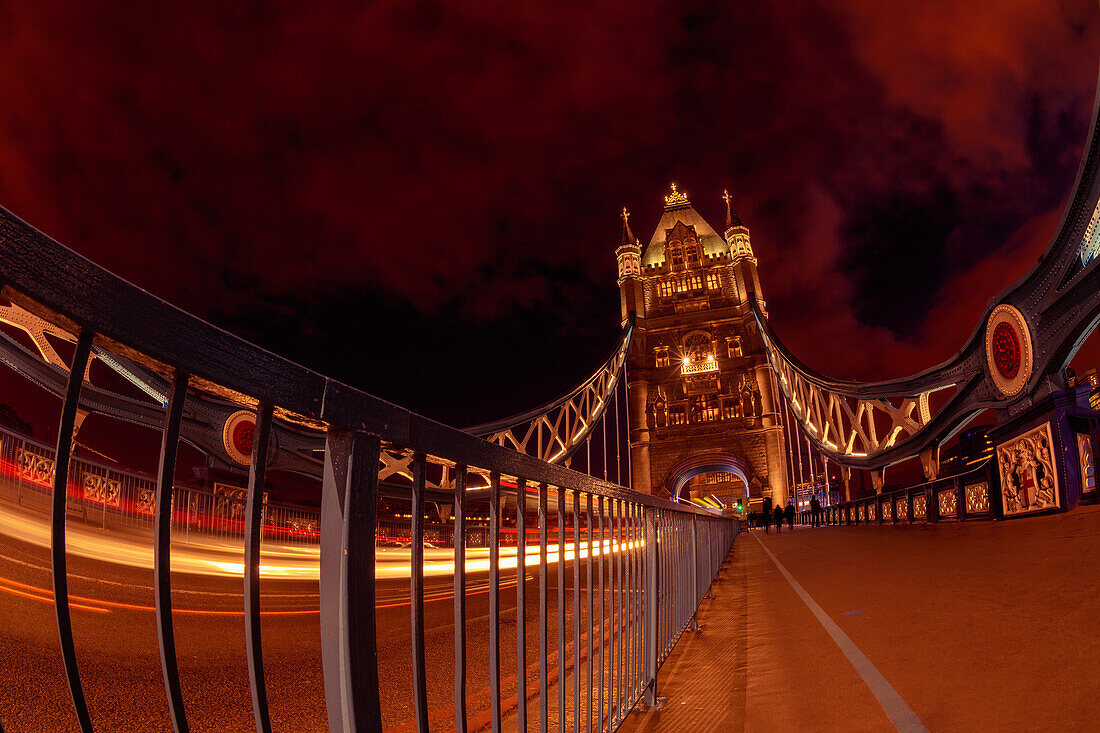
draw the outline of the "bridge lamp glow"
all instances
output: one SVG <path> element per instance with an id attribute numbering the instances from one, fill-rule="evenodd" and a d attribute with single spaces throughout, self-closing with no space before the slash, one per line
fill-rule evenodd
<path id="1" fill-rule="evenodd" d="M 682 361 L 682 363 L 686 365 L 691 363 L 691 359 L 688 357 L 684 357 Z"/>

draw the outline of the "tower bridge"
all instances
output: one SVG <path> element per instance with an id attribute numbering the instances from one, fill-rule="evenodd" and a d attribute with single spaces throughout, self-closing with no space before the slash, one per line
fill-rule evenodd
<path id="1" fill-rule="evenodd" d="M 1099 643 L 1089 631 L 1100 609 L 1092 582 L 1100 530 L 1094 462 L 1100 426 L 1091 385 L 1078 383 L 1068 363 L 1100 319 L 1100 137 L 1095 107 L 1090 135 L 1067 209 L 1043 256 L 1021 280 L 996 296 L 955 358 L 905 379 L 862 384 L 825 377 L 802 364 L 771 326 L 750 232 L 727 193 L 721 235 L 673 184 L 647 244 L 637 237 L 626 209 L 616 250 L 623 330 L 593 374 L 557 400 L 499 421 L 463 429 L 445 426 L 234 337 L 132 285 L 0 208 L 0 356 L 8 370 L 61 401 L 53 445 L 0 430 L 1 659 L 17 671 L 0 675 L 0 731 L 30 720 L 29 729 L 113 729 L 145 724 L 184 732 L 201 719 L 206 727 L 345 731 L 460 729 L 669 730 L 893 728 L 1094 727 Z M 81 423 L 93 414 L 155 430 L 160 444 L 156 476 L 145 476 L 72 455 Z M 236 482 L 199 513 L 177 471 L 183 443 Z M 729 504 L 803 506 L 807 491 L 824 499 L 823 524 L 801 510 L 783 535 L 751 530 Z M 267 489 L 288 474 L 309 481 L 320 508 L 283 521 Z M 988 410 L 998 423 L 971 436 L 982 456 L 940 464 L 946 442 Z M 828 463 L 871 473 L 873 492 L 831 492 Z M 920 460 L 924 481 L 887 489 L 884 471 L 902 460 Z"/>
<path id="2" fill-rule="evenodd" d="M 789 490 L 784 451 L 784 433 L 778 414 L 774 375 L 749 302 L 752 293 L 762 294 L 749 229 L 737 213 L 728 192 L 723 197 L 726 210 L 724 234 L 720 235 L 694 208 L 686 193 L 673 184 L 654 232 L 645 246 L 632 232 L 628 213 L 624 208 L 622 234 L 616 253 L 623 320 L 634 323 L 635 333 L 627 359 L 628 388 L 631 411 L 630 434 L 631 462 L 636 490 L 688 499 L 714 494 L 706 489 L 692 491 L 692 478 L 725 473 L 737 478 L 722 488 L 738 487 L 746 503 L 760 504 L 765 495 L 786 506 Z"/>

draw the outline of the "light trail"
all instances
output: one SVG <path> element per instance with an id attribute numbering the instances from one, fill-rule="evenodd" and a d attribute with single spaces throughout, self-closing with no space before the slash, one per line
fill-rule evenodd
<path id="1" fill-rule="evenodd" d="M 154 606 L 113 601 L 70 594 L 70 608 L 97 613 L 110 613 L 112 609 L 145 612 L 155 612 Z M 0 592 L 53 605 L 52 590 L 0 577 Z M 202 616 L 244 616 L 244 610 L 193 609 L 173 607 L 172 614 L 180 614 Z M 318 607 L 304 609 L 260 610 L 261 616 L 284 616 L 315 615 L 319 613 Z M 426 594 L 425 603 L 454 599 L 454 593 L 442 588 Z M 410 605 L 410 600 L 406 599 L 392 601 L 388 598 L 375 605 L 376 609 L 398 608 Z M 485 594 L 491 591 L 487 582 L 481 586 L 466 593 L 467 597 Z M 499 584 L 501 590 L 513 588 L 518 584 L 514 581 Z M 310 594 L 311 598 L 318 600 L 318 595 Z M 534 576 L 526 576 L 529 581 Z"/>
<path id="2" fill-rule="evenodd" d="M 67 526 L 66 549 L 69 554 L 115 564 L 146 569 L 154 569 L 153 544 L 116 533 L 105 532 L 74 523 Z M 201 543 L 192 541 L 173 543 L 171 557 L 171 572 L 224 577 L 243 577 L 242 546 L 211 540 Z M 319 581 L 319 547 L 267 544 L 261 550 L 260 577 L 270 579 Z M 0 534 L 43 548 L 50 548 L 50 527 L 43 517 L 0 505 Z M 411 575 L 411 550 L 407 548 L 376 548 L 376 579 L 408 579 Z M 455 571 L 452 549 L 425 549 L 424 577 L 450 577 Z M 467 548 L 466 573 L 486 573 L 490 570 L 489 548 Z M 641 540 L 621 543 L 606 540 L 595 544 L 593 556 L 613 554 L 644 545 Z M 505 570 L 517 568 L 517 548 L 500 547 L 499 569 Z M 561 553 L 557 544 L 547 545 L 547 565 L 557 565 Z M 526 558 L 538 560 L 540 553 L 538 546 L 527 545 Z M 567 562 L 574 558 L 573 548 L 566 546 L 563 559 Z M 586 543 L 581 546 L 579 558 L 587 558 L 588 551 Z"/>

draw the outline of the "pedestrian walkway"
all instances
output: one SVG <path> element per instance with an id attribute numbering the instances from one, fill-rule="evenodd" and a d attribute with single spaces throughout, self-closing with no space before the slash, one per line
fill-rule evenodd
<path id="1" fill-rule="evenodd" d="M 701 630 L 685 634 L 658 674 L 659 694 L 669 700 L 659 712 L 631 713 L 623 731 L 964 730 L 1096 730 L 1100 713 L 1095 691 L 1100 688 L 1100 640 L 1093 630 L 1100 611 L 1097 562 L 1100 558 L 1100 508 L 1088 507 L 1063 515 L 990 523 L 820 528 L 740 536 L 715 588 L 715 598 L 704 602 L 699 615 Z"/>

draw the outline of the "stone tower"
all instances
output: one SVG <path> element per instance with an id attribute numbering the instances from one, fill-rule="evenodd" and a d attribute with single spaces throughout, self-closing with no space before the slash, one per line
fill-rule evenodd
<path id="1" fill-rule="evenodd" d="M 671 193 L 664 197 L 664 211 L 650 240 L 644 247 L 631 230 L 628 213 L 624 208 L 622 235 L 616 251 L 623 323 L 634 313 L 635 327 L 627 367 L 633 488 L 651 494 L 686 496 L 696 477 L 735 474 L 738 494 L 746 494 L 755 507 L 765 495 L 784 505 L 788 504 L 788 484 L 783 448 L 783 429 L 778 416 L 774 377 L 749 305 L 750 293 L 755 293 L 763 310 L 765 306 L 748 229 L 733 208 L 730 195 L 725 194 L 726 226 L 722 237 L 693 208 L 686 194 L 672 185 Z"/>

